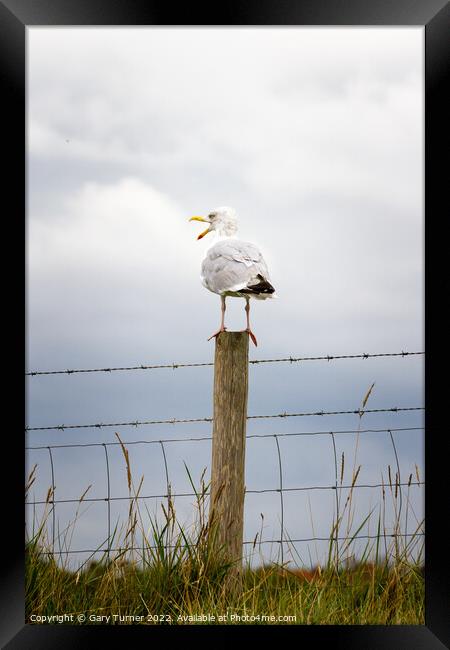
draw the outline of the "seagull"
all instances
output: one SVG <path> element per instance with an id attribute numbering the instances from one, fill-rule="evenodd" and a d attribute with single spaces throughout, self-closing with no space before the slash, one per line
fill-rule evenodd
<path id="1" fill-rule="evenodd" d="M 214 233 L 216 242 L 207 251 L 201 267 L 201 279 L 204 286 L 209 290 L 221 296 L 221 326 L 208 340 L 216 337 L 226 330 L 224 322 L 226 306 L 226 297 L 230 296 L 245 298 L 246 302 L 245 308 L 247 324 L 246 331 L 256 347 L 258 342 L 251 329 L 249 317 L 250 307 L 250 298 L 263 299 L 276 297 L 274 288 L 270 282 L 267 266 L 260 251 L 254 244 L 234 238 L 237 228 L 237 219 L 236 212 L 233 208 L 225 206 L 216 208 L 205 217 L 193 216 L 188 221 L 198 221 L 208 223 L 208 228 L 197 236 L 198 241 L 209 233 Z"/>

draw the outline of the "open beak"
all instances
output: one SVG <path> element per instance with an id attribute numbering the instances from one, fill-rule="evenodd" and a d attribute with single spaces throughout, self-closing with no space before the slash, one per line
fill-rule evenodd
<path id="1" fill-rule="evenodd" d="M 194 216 L 189 219 L 189 221 L 198 221 L 207 223 L 211 223 L 208 220 L 203 217 L 199 216 Z M 205 236 L 209 231 L 210 233 L 210 228 L 208 227 L 207 229 L 198 235 L 197 240 L 199 240 Z"/>

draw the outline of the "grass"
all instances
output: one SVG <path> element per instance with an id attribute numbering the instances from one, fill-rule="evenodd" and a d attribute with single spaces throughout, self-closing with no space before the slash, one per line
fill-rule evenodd
<path id="1" fill-rule="evenodd" d="M 75 519 L 56 537 L 61 555 L 49 535 L 48 520 L 52 513 L 52 489 L 47 494 L 47 507 L 39 525 L 34 524 L 33 531 L 26 544 L 26 621 L 31 623 L 176 625 L 181 624 L 424 624 L 424 595 L 422 522 L 416 521 L 416 532 L 408 538 L 401 535 L 401 517 L 414 516 L 409 500 L 410 476 L 406 493 L 401 492 L 399 467 L 394 477 L 390 466 L 383 484 L 378 514 L 373 510 L 360 522 L 354 523 L 353 493 L 361 468 L 357 464 L 357 445 L 353 461 L 351 487 L 343 503 L 344 454 L 339 461 L 335 455 L 336 483 L 336 515 L 331 527 L 328 555 L 325 565 L 309 569 L 299 566 L 272 564 L 253 569 L 247 562 L 237 578 L 233 567 L 214 542 L 214 530 L 207 518 L 208 485 L 204 483 L 204 472 L 197 489 L 187 468 L 189 479 L 196 495 L 196 522 L 188 531 L 178 521 L 170 494 L 166 505 L 162 504 L 162 523 L 148 515 L 151 527 L 145 525 L 138 498 L 143 479 L 135 487 L 126 447 L 118 436 L 125 461 L 130 502 L 127 521 L 122 529 L 115 528 L 110 541 L 110 553 L 105 552 L 99 560 L 89 560 L 74 571 L 60 559 L 68 549 L 87 489 L 81 497 Z M 356 562 L 355 544 L 358 533 L 374 519 L 376 527 L 375 539 L 368 539 Z M 395 519 L 392 536 L 386 537 L 386 502 L 389 498 L 392 502 Z M 35 481 L 34 467 L 27 482 L 27 491 Z"/>
<path id="2" fill-rule="evenodd" d="M 225 592 L 217 575 L 193 578 L 180 568 L 171 572 L 159 565 L 140 568 L 131 563 L 93 563 L 80 573 L 71 572 L 58 567 L 54 560 L 44 560 L 31 550 L 27 555 L 27 622 L 33 622 L 31 616 L 51 617 L 58 613 L 72 613 L 75 618 L 80 614 L 86 615 L 86 623 L 172 624 L 217 623 L 375 624 L 423 624 L 423 581 L 421 571 L 412 567 L 403 570 L 361 566 L 338 574 L 324 570 L 313 581 L 292 573 L 279 571 L 273 567 L 244 571 L 242 591 L 235 595 Z"/>

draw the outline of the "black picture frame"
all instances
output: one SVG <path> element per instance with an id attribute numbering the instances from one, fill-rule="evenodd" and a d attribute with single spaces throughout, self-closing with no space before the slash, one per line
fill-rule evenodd
<path id="1" fill-rule="evenodd" d="M 423 26 L 425 30 L 425 146 L 426 284 L 426 354 L 438 356 L 436 334 L 431 335 L 429 325 L 433 310 L 428 298 L 435 284 L 440 287 L 442 277 L 434 275 L 429 265 L 439 257 L 439 243 L 443 260 L 447 257 L 438 230 L 430 227 L 445 216 L 448 167 L 441 162 L 445 148 L 445 74 L 450 58 L 450 7 L 446 0 L 317 0 L 308 2 L 299 0 L 236 0 L 213 4 L 187 3 L 175 7 L 170 3 L 152 0 L 0 0 L 0 81 L 3 91 L 3 189 L 10 206 L 4 217 L 3 226 L 16 225 L 19 251 L 25 249 L 26 177 L 25 157 L 26 147 L 25 116 L 26 98 L 26 27 L 38 25 L 54 26 L 91 25 L 224 25 L 373 26 Z M 431 650 L 450 646 L 448 546 L 444 523 L 448 516 L 447 433 L 437 427 L 437 416 L 445 406 L 445 398 L 439 398 L 440 379 L 426 361 L 426 427 L 425 450 L 427 481 L 425 496 L 427 533 L 425 578 L 426 590 L 425 626 L 290 626 L 271 628 L 276 634 L 293 633 L 300 643 L 329 643 L 335 648 Z M 156 633 L 176 634 L 176 628 L 65 626 L 24 625 L 24 591 L 23 514 L 25 465 L 23 430 L 15 409 L 7 410 L 3 419 L 8 436 L 7 451 L 3 455 L 3 470 L 7 464 L 10 470 L 2 506 L 8 544 L 2 565 L 1 598 L 1 645 L 9 649 L 90 647 L 98 643 L 98 636 L 111 633 L 140 635 L 141 643 Z M 23 375 L 18 360 L 24 347 L 22 338 L 13 354 L 10 369 L 18 369 L 14 379 L 8 377 L 8 392 L 23 396 Z M 17 307 L 13 310 L 20 323 L 11 331 L 13 340 L 24 334 L 24 303 L 20 289 L 14 291 Z M 193 626 L 182 628 L 186 643 L 202 637 L 207 628 Z M 248 625 L 245 630 L 231 626 L 222 630 L 224 643 L 234 632 L 254 634 L 255 628 Z M 26 278 L 18 270 L 24 266 L 14 266 L 13 276 L 26 287 Z M 442 319 L 436 305 L 436 320 Z"/>

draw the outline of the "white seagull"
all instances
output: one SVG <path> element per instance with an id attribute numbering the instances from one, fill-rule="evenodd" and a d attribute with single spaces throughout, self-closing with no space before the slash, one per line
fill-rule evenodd
<path id="1" fill-rule="evenodd" d="M 250 308 L 249 304 L 250 298 L 263 299 L 276 297 L 274 287 L 270 284 L 267 266 L 260 251 L 254 244 L 234 238 L 237 228 L 237 221 L 235 209 L 228 207 L 218 207 L 208 214 L 207 218 L 200 216 L 192 216 L 189 221 L 199 221 L 209 223 L 208 228 L 197 236 L 197 240 L 201 239 L 207 234 L 213 232 L 216 237 L 216 242 L 207 251 L 201 267 L 201 279 L 204 286 L 209 290 L 221 296 L 221 324 L 219 330 L 212 335 L 208 340 L 217 336 L 226 329 L 224 322 L 226 306 L 225 302 L 227 296 L 241 297 L 246 299 L 246 309 L 247 326 L 246 330 L 256 347 L 257 343 L 256 338 L 250 327 L 249 314 Z"/>

